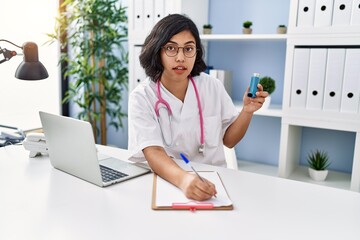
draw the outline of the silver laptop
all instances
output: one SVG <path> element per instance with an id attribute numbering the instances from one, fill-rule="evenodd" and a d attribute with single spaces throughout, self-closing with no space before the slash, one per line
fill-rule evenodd
<path id="1" fill-rule="evenodd" d="M 104 157 L 100 161 L 98 155 L 95 143 L 92 128 L 89 122 L 78 120 L 73 118 L 56 115 L 44 112 L 40 112 L 40 117 L 49 151 L 50 162 L 55 168 L 97 185 L 103 187 L 148 173 L 151 170 L 132 164 L 132 163 L 111 157 Z"/>

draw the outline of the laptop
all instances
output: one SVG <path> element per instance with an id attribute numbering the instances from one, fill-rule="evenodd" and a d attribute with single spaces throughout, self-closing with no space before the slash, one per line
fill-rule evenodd
<path id="1" fill-rule="evenodd" d="M 57 169 L 89 182 L 101 187 L 104 187 L 133 178 L 150 172 L 150 170 L 133 164 L 127 161 L 103 155 L 98 153 L 94 139 L 91 123 L 88 122 L 40 111 L 39 114 L 49 150 L 49 156 L 52 166 Z"/>

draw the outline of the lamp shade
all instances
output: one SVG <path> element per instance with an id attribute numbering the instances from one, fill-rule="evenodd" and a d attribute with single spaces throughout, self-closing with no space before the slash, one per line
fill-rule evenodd
<path id="1" fill-rule="evenodd" d="M 39 62 L 38 55 L 38 49 L 37 45 L 33 42 L 25 42 L 23 45 L 23 53 L 24 55 L 23 60 L 18 67 L 15 74 L 15 77 L 22 80 L 41 80 L 46 78 L 49 76 L 47 71 L 43 64 Z"/>

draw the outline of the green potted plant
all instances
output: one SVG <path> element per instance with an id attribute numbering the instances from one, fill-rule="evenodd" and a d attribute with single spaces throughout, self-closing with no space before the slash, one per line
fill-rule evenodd
<path id="1" fill-rule="evenodd" d="M 203 27 L 203 34 L 211 34 L 212 32 L 212 25 L 210 24 L 204 24 Z"/>
<path id="2" fill-rule="evenodd" d="M 60 7 L 60 15 L 57 19 L 57 23 L 55 33 L 47 35 L 54 41 L 56 40 L 60 42 L 61 51 L 60 64 L 67 66 L 62 69 L 62 75 L 70 77 L 69 88 L 66 92 L 63 102 L 71 102 L 78 106 L 79 110 L 77 117 L 82 120 L 89 121 L 92 125 L 95 139 L 97 143 L 100 135 L 100 143 L 106 146 L 107 136 L 107 130 L 108 126 L 113 126 L 117 131 L 122 125 L 122 119 L 127 116 L 121 106 L 121 102 L 127 89 L 128 79 L 128 51 L 123 44 L 127 42 L 127 16 L 126 7 L 124 7 L 116 1 L 100 0 L 67 0 L 62 3 Z"/>
<path id="3" fill-rule="evenodd" d="M 307 157 L 307 161 L 309 166 L 308 171 L 309 169 L 309 174 L 312 179 L 316 181 L 324 181 L 326 178 L 328 174 L 328 170 L 327 169 L 330 165 L 331 163 L 328 156 L 327 152 L 318 150 L 316 150 L 310 152 Z"/>
<path id="4" fill-rule="evenodd" d="M 250 34 L 252 33 L 252 29 L 251 27 L 253 23 L 250 21 L 247 21 L 243 22 L 243 33 L 246 34 Z"/>
<path id="5" fill-rule="evenodd" d="M 275 80 L 272 78 L 268 76 L 265 76 L 261 78 L 259 82 L 262 86 L 264 91 L 268 92 L 269 94 L 269 96 L 265 98 L 265 101 L 263 105 L 263 108 L 268 108 L 271 102 L 271 95 L 275 90 L 276 86 L 275 85 Z"/>
<path id="6" fill-rule="evenodd" d="M 287 30 L 287 29 L 286 25 L 278 25 L 277 29 L 277 33 L 280 34 L 286 34 Z"/>

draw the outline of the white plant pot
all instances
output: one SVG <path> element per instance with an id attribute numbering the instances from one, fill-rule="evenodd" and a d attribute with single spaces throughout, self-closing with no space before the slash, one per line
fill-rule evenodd
<path id="1" fill-rule="evenodd" d="M 203 28 L 203 34 L 211 34 L 212 33 L 212 29 L 207 28 Z"/>
<path id="2" fill-rule="evenodd" d="M 328 170 L 315 170 L 311 168 L 308 168 L 309 174 L 312 179 L 316 181 L 324 181 L 326 178 L 328 174 Z"/>
<path id="3" fill-rule="evenodd" d="M 243 34 L 252 34 L 252 28 L 243 28 Z"/>
<path id="4" fill-rule="evenodd" d="M 277 33 L 280 34 L 286 34 L 287 30 L 287 28 L 285 27 L 278 27 L 277 29 Z"/>
<path id="5" fill-rule="evenodd" d="M 271 101 L 271 97 L 269 94 L 269 96 L 265 98 L 265 101 L 262 106 L 262 109 L 268 109 L 270 105 Z"/>

